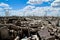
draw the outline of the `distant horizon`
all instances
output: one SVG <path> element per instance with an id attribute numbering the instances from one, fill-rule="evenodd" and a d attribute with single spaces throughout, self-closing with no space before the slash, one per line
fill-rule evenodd
<path id="1" fill-rule="evenodd" d="M 60 16 L 0 16 L 1 17 L 60 17 Z"/>

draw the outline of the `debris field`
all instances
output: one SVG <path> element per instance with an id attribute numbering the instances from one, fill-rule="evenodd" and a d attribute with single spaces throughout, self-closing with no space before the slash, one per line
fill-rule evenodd
<path id="1" fill-rule="evenodd" d="M 25 40 L 23 39 L 28 40 L 60 40 L 60 17 L 33 17 L 35 16 L 31 17 L 21 17 L 15 16 L 11 16 L 9 17 L 0 17 L 0 40 Z"/>

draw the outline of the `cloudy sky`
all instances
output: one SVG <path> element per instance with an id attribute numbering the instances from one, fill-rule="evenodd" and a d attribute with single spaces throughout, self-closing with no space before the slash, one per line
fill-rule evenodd
<path id="1" fill-rule="evenodd" d="M 17 16 L 44 16 L 46 13 L 47 15 L 46 16 L 60 16 L 60 0 L 0 0 L 0 16 L 5 16 L 6 11 L 8 11 L 10 16 L 14 16 L 12 15 Z"/>

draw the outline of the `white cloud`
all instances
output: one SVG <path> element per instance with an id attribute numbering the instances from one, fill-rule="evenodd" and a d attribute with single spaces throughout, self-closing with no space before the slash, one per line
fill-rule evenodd
<path id="1" fill-rule="evenodd" d="M 1 4 L 0 2 L 0 6 L 5 7 L 9 7 L 9 5 L 2 2 Z"/>
<path id="2" fill-rule="evenodd" d="M 22 9 L 16 10 L 12 10 L 10 11 L 11 15 L 21 16 L 25 16 L 32 15 L 32 10 L 36 7 L 34 6 L 29 5 L 27 6 Z"/>
<path id="3" fill-rule="evenodd" d="M 55 0 L 52 4 L 51 2 L 51 6 L 54 7 L 60 7 L 60 0 Z"/>
<path id="4" fill-rule="evenodd" d="M 48 7 L 38 7 L 30 6 L 31 5 L 25 7 L 25 8 L 15 11 L 13 9 L 12 14 L 14 12 L 13 16 L 14 15 L 23 16 L 34 16 L 32 15 L 39 16 L 44 16 L 47 12 L 47 16 L 57 16 L 58 13 L 60 16 L 59 12 L 60 14 L 60 8 Z"/>
<path id="5" fill-rule="evenodd" d="M 60 8 L 56 8 L 50 7 L 37 7 L 32 11 L 32 15 L 34 12 L 34 14 L 40 16 L 44 16 L 47 12 L 47 16 L 57 16 L 58 13 L 59 15 L 60 11 L 59 12 Z"/>
<path id="6" fill-rule="evenodd" d="M 23 8 L 24 9 L 16 10 L 12 10 L 10 11 L 10 15 L 21 16 L 34 16 L 32 15 L 39 16 L 43 16 L 47 13 L 48 16 L 57 16 L 58 13 L 60 16 L 59 12 L 60 14 L 60 8 L 57 8 L 53 7 L 53 5 L 52 5 L 56 0 L 50 5 L 52 6 L 49 7 L 37 7 L 30 5 L 29 5 Z M 51 0 L 32 0 L 34 1 L 31 0 L 27 2 L 30 2 L 31 5 L 31 1 L 32 3 L 33 4 L 39 4 L 43 2 L 47 2 Z M 11 7 L 9 5 L 4 3 L 0 3 L 1 6 L 9 8 Z M 57 0 L 57 2 L 58 2 L 58 1 Z"/>
<path id="7" fill-rule="evenodd" d="M 30 0 L 26 3 L 31 4 L 40 4 L 44 2 L 48 2 L 53 0 Z"/>
<path id="8" fill-rule="evenodd" d="M 56 6 L 56 8 L 52 6 L 58 5 L 60 4 L 58 3 L 60 0 L 55 0 L 51 5 L 51 6 L 47 7 L 49 6 L 45 7 L 37 7 L 30 5 L 27 6 L 22 9 L 16 10 L 10 10 L 10 15 L 21 16 L 34 16 L 32 15 L 39 16 L 43 16 L 47 13 L 48 16 L 57 16 L 58 13 L 60 16 L 59 12 L 60 14 L 60 8 L 57 8 Z M 52 1 L 50 0 L 29 0 L 28 3 L 31 4 L 39 4 L 45 2 Z M 4 7 L 6 9 L 12 9 L 9 5 L 4 3 L 0 3 L 0 6 Z M 3 10 L 1 7 L 0 10 Z M 1 11 L 0 13 L 2 13 Z M 55 4 L 56 3 L 58 4 Z"/>
<path id="9" fill-rule="evenodd" d="M 23 10 L 30 10 L 35 8 L 35 6 L 27 5 L 29 6 L 24 7 Z"/>
<path id="10" fill-rule="evenodd" d="M 40 16 L 40 15 L 44 15 L 46 13 L 51 16 L 55 15 L 56 17 L 58 13 L 59 15 L 60 11 L 60 8 L 48 7 L 37 7 L 32 11 L 31 11 L 33 15 L 33 12 L 36 16 L 36 14 Z"/>
<path id="11" fill-rule="evenodd" d="M 35 10 L 35 6 L 33 6 L 29 5 L 25 7 L 21 10 L 18 11 L 21 11 L 17 13 L 21 13 L 22 16 L 31 15 L 32 15 L 32 12 L 34 8 Z"/>
<path id="12" fill-rule="evenodd" d="M 1 4 L 0 2 L 0 7 L 2 7 L 4 9 L 13 9 L 10 7 L 11 6 L 7 4 L 2 2 Z"/>
<path id="13" fill-rule="evenodd" d="M 9 10 L 13 8 L 9 7 L 11 6 L 7 4 L 2 2 L 1 4 L 0 2 L 0 15 L 1 13 L 0 17 L 2 14 L 4 17 L 6 10 L 7 12 L 9 8 Z M 3 14 L 4 12 L 4 16 Z"/>
<path id="14" fill-rule="evenodd" d="M 0 8 L 0 11 L 3 11 L 3 8 Z"/>
<path id="15" fill-rule="evenodd" d="M 51 6 L 47 7 L 49 6 L 45 7 L 37 7 L 30 5 L 27 6 L 22 9 L 16 10 L 10 10 L 10 15 L 21 16 L 34 16 L 32 15 L 39 16 L 43 16 L 47 13 L 48 16 L 57 16 L 58 13 L 60 16 L 60 8 L 55 7 L 57 8 L 53 7 L 53 6 L 60 5 L 60 3 L 59 5 L 60 0 L 55 0 L 51 5 Z M 29 0 L 28 3 L 31 4 L 39 4 L 45 2 L 52 1 L 50 0 Z M 5 8 L 6 9 L 12 9 L 9 5 L 4 3 L 0 3 L 0 6 Z M 0 11 L 4 9 L 2 8 L 0 8 Z M 1 11 L 0 13 L 2 13 Z"/>

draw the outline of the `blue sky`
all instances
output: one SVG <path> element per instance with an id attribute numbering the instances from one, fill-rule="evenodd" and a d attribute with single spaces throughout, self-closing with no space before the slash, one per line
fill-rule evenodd
<path id="1" fill-rule="evenodd" d="M 13 9 L 19 9 L 25 7 L 26 5 L 27 0 L 0 0 L 0 3 L 3 2 L 10 5 Z"/>
<path id="2" fill-rule="evenodd" d="M 10 5 L 10 7 L 12 7 L 14 9 L 21 9 L 28 5 L 29 5 L 31 4 L 27 4 L 27 1 L 29 0 L 0 0 L 0 3 L 3 2 Z M 34 6 L 39 6 L 44 7 L 45 6 L 49 6 L 51 5 L 47 2 L 43 2 L 42 4 L 37 4 Z M 54 1 L 50 1 L 50 3 L 52 2 Z"/>
<path id="3" fill-rule="evenodd" d="M 38 13 L 40 17 L 40 13 L 42 15 L 42 13 L 45 14 L 47 10 L 47 13 L 50 17 L 52 14 L 56 16 L 55 14 L 52 13 L 55 13 L 55 11 L 58 13 L 59 13 L 60 10 L 59 9 L 60 9 L 60 7 L 58 8 L 58 10 L 56 10 L 57 9 L 57 7 L 55 8 L 53 6 L 55 6 L 55 4 L 53 3 L 58 2 L 59 0 L 0 0 L 0 8 L 1 10 L 4 10 L 3 7 L 6 8 L 8 7 L 8 8 L 13 8 L 10 10 L 11 15 L 19 14 L 17 16 L 19 15 L 20 12 L 20 15 L 23 15 L 24 14 L 24 12 L 27 12 L 25 13 L 27 17 L 27 15 L 33 15 L 33 14 L 36 15 L 37 14 L 38 17 Z M 5 13 L 0 11 L 0 13 L 2 15 L 2 13 L 4 14 Z M 32 14 L 31 13 L 28 14 L 28 12 L 32 12 Z M 39 10 L 43 12 L 39 12 Z M 51 11 L 51 13 L 48 12 Z M 34 6 L 35 8 L 32 7 Z M 31 11 L 30 9 L 32 9 Z M 45 9 L 47 9 L 46 11 Z M 13 10 L 12 12 L 11 10 Z M 35 12 L 34 14 L 33 12 Z M 28 10 L 25 10 L 28 9 Z M 29 8 L 31 8 L 29 9 Z M 40 8 L 38 9 L 38 8 Z M 50 8 L 52 8 L 50 9 Z M 50 10 L 48 11 L 48 10 Z M 58 5 L 59 6 L 59 5 Z M 52 6 L 52 7 L 51 6 Z M 2 8 L 1 8 L 2 7 Z M 47 8 L 48 8 L 48 9 Z M 57 11 L 58 11 L 58 12 Z"/>

